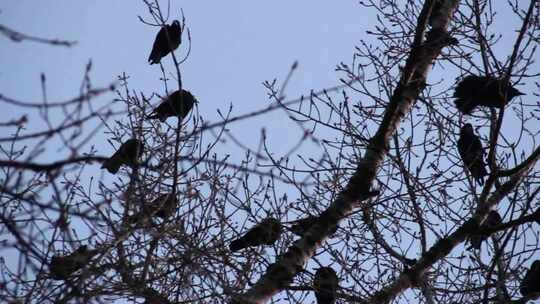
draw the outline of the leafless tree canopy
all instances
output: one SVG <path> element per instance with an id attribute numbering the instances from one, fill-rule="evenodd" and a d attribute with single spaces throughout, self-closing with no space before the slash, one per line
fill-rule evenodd
<path id="1" fill-rule="evenodd" d="M 107 303 L 120 299 L 140 303 L 309 303 L 315 301 L 314 276 L 319 268 L 330 266 L 340 279 L 335 295 L 338 303 L 523 303 L 539 295 L 520 293 L 520 286 L 533 261 L 540 258 L 539 140 L 540 88 L 537 48 L 540 43 L 540 2 L 536 0 L 427 0 L 423 1 L 361 0 L 362 14 L 377 14 L 379 22 L 368 29 L 364 40 L 359 41 L 350 62 L 337 64 L 336 72 L 342 84 L 329 88 L 306 88 L 306 95 L 285 99 L 286 88 L 298 67 L 295 62 L 285 79 L 264 82 L 271 103 L 262 103 L 258 111 L 245 114 L 233 107 L 219 109 L 222 121 L 207 121 L 194 102 L 192 112 L 181 110 L 183 118 L 149 119 L 149 114 L 167 96 L 183 88 L 182 65 L 191 54 L 191 35 L 188 14 L 170 10 L 166 4 L 144 0 L 149 10 L 139 20 L 157 31 L 177 19 L 181 27 L 181 45 L 158 65 L 148 66 L 162 71 L 162 87 L 149 97 L 130 86 L 129 75 L 123 74 L 111 85 L 96 89 L 90 80 L 91 62 L 74 98 L 63 101 L 48 100 L 46 73 L 41 78 L 42 101 L 30 102 L 0 93 L 0 102 L 21 109 L 10 121 L 1 121 L 0 152 L 0 254 L 0 301 L 10 303 Z M 478 106 L 468 116 L 456 110 L 453 95 L 457 82 L 469 75 L 487 76 L 512 85 L 527 95 L 517 97 L 501 108 Z M 291 120 L 303 132 L 296 145 L 280 155 L 262 128 L 258 147 L 244 147 L 227 126 L 274 111 Z M 457 145 L 464 124 L 470 123 L 484 148 L 487 176 L 481 186 L 464 166 Z M 131 138 L 144 143 L 131 152 L 120 149 L 124 163 L 117 175 L 97 168 L 110 157 L 94 147 L 110 147 L 114 151 Z M 0 25 L 0 33 L 15 43 L 36 42 L 76 48 L 72 41 L 40 38 Z M 255 245 L 233 252 L 228 245 L 254 228 L 253 237 L 266 237 Z M 216 146 L 224 142 L 245 154 L 236 158 L 216 152 Z M 280 232 L 261 229 L 260 223 L 271 216 L 281 222 Z M 97 141 L 96 134 L 106 134 L 109 142 Z M 509 86 L 502 85 L 503 97 Z"/>

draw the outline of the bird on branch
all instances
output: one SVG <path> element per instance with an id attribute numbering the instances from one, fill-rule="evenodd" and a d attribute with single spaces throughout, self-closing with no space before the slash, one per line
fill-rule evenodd
<path id="1" fill-rule="evenodd" d="M 128 220 L 131 223 L 136 223 L 154 217 L 160 218 L 164 220 L 172 216 L 175 212 L 177 208 L 178 204 L 178 198 L 175 194 L 171 193 L 167 193 L 159 196 L 150 203 L 143 206 L 141 211 L 131 216 Z"/>
<path id="2" fill-rule="evenodd" d="M 460 137 L 457 143 L 458 147 L 458 151 L 465 166 L 479 185 L 483 185 L 484 178 L 487 174 L 486 165 L 484 161 L 484 151 L 480 139 L 474 132 L 474 130 L 471 124 L 467 123 L 460 129 Z"/>
<path id="3" fill-rule="evenodd" d="M 318 304 L 334 304 L 336 300 L 336 291 L 338 287 L 338 278 L 336 272 L 332 268 L 328 267 L 322 267 L 317 270 L 314 277 L 313 286 Z"/>
<path id="4" fill-rule="evenodd" d="M 504 80 L 489 76 L 484 76 L 468 75 L 460 81 L 455 89 L 453 97 L 456 98 L 455 103 L 458 110 L 464 114 L 470 114 L 478 106 L 493 107 L 501 109 L 516 96 L 526 95 L 515 88 L 509 83 L 504 82 Z"/>
<path id="5" fill-rule="evenodd" d="M 50 263 L 49 267 L 50 273 L 51 278 L 57 280 L 67 280 L 73 273 L 86 266 L 90 262 L 92 258 L 97 252 L 96 250 L 88 250 L 86 245 L 81 246 L 75 251 L 69 255 L 65 256 L 53 256 Z"/>
<path id="6" fill-rule="evenodd" d="M 281 235 L 282 231 L 282 225 L 277 219 L 269 217 L 265 219 L 260 223 L 255 226 L 249 230 L 246 234 L 230 243 L 229 247 L 232 252 L 235 252 L 245 248 L 263 245 L 271 245 L 275 243 Z"/>
<path id="7" fill-rule="evenodd" d="M 102 167 L 108 170 L 112 174 L 116 174 L 119 170 L 122 165 L 126 165 L 133 168 L 138 164 L 138 158 L 142 155 L 144 147 L 144 143 L 136 139 L 130 139 L 121 145 L 119 149 L 109 158 L 103 162 Z"/>
<path id="8" fill-rule="evenodd" d="M 198 102 L 191 92 L 184 90 L 177 90 L 168 96 L 153 110 L 151 114 L 146 117 L 149 119 L 158 119 L 163 122 L 170 117 L 178 117 L 181 121 L 187 116 L 192 109 L 194 104 Z"/>
<path id="9" fill-rule="evenodd" d="M 160 60 L 171 52 L 177 49 L 181 43 L 181 28 L 179 20 L 175 20 L 169 25 L 165 25 L 161 28 L 156 37 L 153 46 L 151 53 L 148 59 L 150 65 L 160 63 Z"/>
<path id="10" fill-rule="evenodd" d="M 540 297 L 540 260 L 535 260 L 532 264 L 529 270 L 527 271 L 525 276 L 520 285 L 520 290 L 521 294 L 525 297 L 535 298 Z"/>
<path id="11" fill-rule="evenodd" d="M 502 223 L 502 218 L 498 212 L 493 210 L 488 213 L 488 214 L 484 222 L 480 225 L 480 230 L 484 230 L 493 228 Z M 474 235 L 470 238 L 470 242 L 471 246 L 467 249 L 469 249 L 473 248 L 478 250 L 481 248 L 481 244 L 489 237 L 489 235 L 481 234 L 477 235 Z"/>
<path id="12" fill-rule="evenodd" d="M 291 232 L 299 236 L 303 236 L 317 221 L 318 220 L 324 221 L 325 220 L 324 216 L 313 216 L 309 216 L 292 222 L 293 225 L 289 228 Z M 330 235 L 334 234 L 337 231 L 338 227 L 337 225 L 334 225 L 330 231 Z"/>

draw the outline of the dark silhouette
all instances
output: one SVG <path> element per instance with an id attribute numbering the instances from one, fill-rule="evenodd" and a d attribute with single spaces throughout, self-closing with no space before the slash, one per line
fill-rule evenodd
<path id="1" fill-rule="evenodd" d="M 432 10 L 429 18 L 428 23 L 432 27 L 436 25 L 437 19 L 440 19 L 442 4 L 443 4 L 442 1 L 437 0 L 433 1 L 435 2 L 432 7 Z"/>
<path id="2" fill-rule="evenodd" d="M 336 291 L 338 287 L 338 278 L 336 272 L 332 268 L 328 267 L 322 267 L 316 271 L 313 283 L 313 287 L 315 291 L 315 294 L 318 304 L 334 304 L 336 300 Z"/>
<path id="3" fill-rule="evenodd" d="M 475 107 L 480 106 L 502 108 L 516 96 L 525 95 L 509 84 L 504 82 L 503 80 L 487 76 L 483 76 L 469 75 L 460 81 L 455 89 L 454 95 L 456 107 L 464 114 L 471 114 Z"/>
<path id="4" fill-rule="evenodd" d="M 238 251 L 245 248 L 263 245 L 271 245 L 276 242 L 280 235 L 281 235 L 282 229 L 281 223 L 277 219 L 273 218 L 267 218 L 252 228 L 243 236 L 231 242 L 229 247 L 232 252 Z"/>
<path id="5" fill-rule="evenodd" d="M 183 90 L 177 90 L 164 99 L 152 112 L 147 118 L 150 119 L 159 119 L 162 123 L 169 117 L 173 117 L 175 116 L 182 120 L 189 114 L 193 107 L 194 103 L 198 102 L 194 96 L 189 91 Z"/>
<path id="6" fill-rule="evenodd" d="M 500 215 L 497 211 L 492 210 L 488 214 L 484 222 L 481 224 L 480 229 L 481 230 L 489 229 L 501 224 L 502 222 L 502 218 Z M 485 241 L 486 241 L 489 236 L 489 234 L 478 234 L 480 235 L 475 235 L 470 238 L 470 241 L 471 245 L 468 249 L 474 248 L 474 249 L 478 250 L 481 248 L 481 244 Z"/>
<path id="7" fill-rule="evenodd" d="M 308 217 L 297 220 L 291 223 L 295 223 L 290 227 L 291 232 L 292 232 L 297 235 L 302 236 L 306 233 L 309 228 L 314 225 L 319 217 L 315 216 L 308 216 Z M 337 230 L 338 226 L 336 224 L 332 229 L 330 233 L 330 234 L 334 234 Z M 320 220 L 324 220 L 324 216 L 323 218 L 321 215 Z"/>
<path id="8" fill-rule="evenodd" d="M 144 144 L 140 141 L 136 139 L 130 139 L 121 145 L 119 149 L 108 159 L 104 161 L 102 167 L 108 170 L 111 174 L 116 174 L 122 165 L 126 165 L 131 167 L 135 167 L 138 163 L 138 159 L 143 154 Z"/>
<path id="9" fill-rule="evenodd" d="M 59 280 L 67 280 L 69 277 L 71 275 L 78 270 L 86 266 L 97 252 L 96 250 L 88 250 L 86 245 L 84 245 L 79 247 L 76 251 L 66 256 L 54 256 L 51 258 L 50 267 L 49 265 L 51 279 Z"/>
<path id="10" fill-rule="evenodd" d="M 142 210 L 138 213 L 134 215 L 129 218 L 129 222 L 134 223 L 155 217 L 163 219 L 166 219 L 172 216 L 176 210 L 178 205 L 178 198 L 175 194 L 171 193 L 167 193 L 159 196 L 150 203 L 143 206 Z"/>
<path id="11" fill-rule="evenodd" d="M 174 20 L 171 25 L 166 25 L 160 29 L 155 39 L 151 53 L 148 59 L 150 65 L 160 63 L 160 60 L 168 54 L 178 48 L 181 42 L 181 28 L 179 20 Z"/>
<path id="12" fill-rule="evenodd" d="M 467 123 L 460 129 L 460 137 L 457 142 L 458 146 L 458 151 L 462 159 L 465 166 L 478 184 L 483 185 L 484 178 L 487 174 L 483 148 L 479 137 L 474 132 L 474 130 L 471 124 Z"/>
<path id="13" fill-rule="evenodd" d="M 532 264 L 530 268 L 527 272 L 520 286 L 520 291 L 522 295 L 526 297 L 529 296 L 533 296 L 534 294 L 540 295 L 540 260 L 535 260 Z"/>

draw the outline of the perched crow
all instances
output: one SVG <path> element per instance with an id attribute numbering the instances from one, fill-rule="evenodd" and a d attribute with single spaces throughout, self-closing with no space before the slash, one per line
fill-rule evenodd
<path id="1" fill-rule="evenodd" d="M 173 51 L 177 49 L 181 42 L 181 28 L 180 24 L 178 20 L 174 20 L 171 25 L 166 25 L 160 29 L 155 39 L 151 53 L 148 60 L 151 65 L 153 64 L 160 63 L 161 58 L 165 57 L 168 53 Z"/>
<path id="2" fill-rule="evenodd" d="M 97 252 L 96 250 L 88 250 L 86 245 L 85 247 L 84 245 L 79 247 L 76 251 L 66 256 L 53 256 L 49 266 L 51 278 L 58 280 L 67 280 L 69 276 L 78 270 L 86 266 Z"/>
<path id="3" fill-rule="evenodd" d="M 483 185 L 484 178 L 487 174 L 483 148 L 479 137 L 474 132 L 474 130 L 471 124 L 467 123 L 460 129 L 460 137 L 457 143 L 458 147 L 458 151 L 462 159 L 465 166 L 478 184 Z"/>
<path id="4" fill-rule="evenodd" d="M 194 96 L 189 91 L 183 90 L 182 91 L 178 90 L 171 94 L 162 101 L 152 112 L 147 118 L 150 119 L 159 119 L 162 123 L 169 117 L 179 117 L 180 120 L 184 119 L 189 113 L 192 110 L 194 103 L 198 102 Z"/>
<path id="5" fill-rule="evenodd" d="M 516 96 L 525 95 L 509 84 L 505 84 L 503 80 L 487 76 L 483 76 L 469 75 L 459 82 L 454 93 L 456 107 L 464 114 L 470 114 L 476 106 L 482 106 L 502 108 Z"/>
<path id="6" fill-rule="evenodd" d="M 535 260 L 532 264 L 530 268 L 527 272 L 520 286 L 520 291 L 522 295 L 526 297 L 535 295 L 538 296 L 540 295 L 540 260 Z"/>
<path id="7" fill-rule="evenodd" d="M 153 216 L 163 219 L 167 219 L 173 215 L 178 205 L 178 200 L 177 196 L 172 193 L 169 193 L 161 195 L 155 199 L 149 204 L 143 206 L 142 210 L 138 213 L 130 217 L 128 221 L 132 223 L 136 223 L 142 219 L 148 219 Z"/>
<path id="8" fill-rule="evenodd" d="M 480 229 L 489 229 L 501 224 L 502 222 L 502 218 L 498 212 L 493 210 L 488 213 L 488 214 L 486 218 L 482 224 L 481 223 Z M 481 248 L 481 244 L 490 236 L 488 235 L 475 235 L 470 238 L 471 247 L 470 245 L 469 249 L 473 248 L 478 250 Z"/>
<path id="9" fill-rule="evenodd" d="M 282 229 L 281 223 L 276 219 L 271 217 L 265 219 L 254 227 L 249 230 L 245 235 L 231 242 L 229 247 L 232 252 L 238 251 L 245 248 L 250 247 L 262 245 L 271 245 L 276 242 L 280 235 L 281 235 Z"/>
<path id="10" fill-rule="evenodd" d="M 165 219 L 173 215 L 178 205 L 178 197 L 172 193 L 170 193 L 161 195 L 154 200 L 152 202 L 147 208 L 148 213 L 153 214 L 161 219 Z"/>
<path id="11" fill-rule="evenodd" d="M 495 210 L 491 210 L 488 214 L 482 226 L 484 226 L 488 228 L 492 228 L 502 223 L 502 218 L 500 214 L 496 211 Z"/>
<path id="12" fill-rule="evenodd" d="M 133 167 L 138 163 L 138 158 L 143 154 L 144 144 L 140 141 L 136 139 L 130 139 L 121 145 L 119 149 L 108 159 L 103 162 L 102 167 L 108 170 L 111 174 L 116 174 L 121 166 L 125 165 Z"/>
<path id="13" fill-rule="evenodd" d="M 313 283 L 313 287 L 315 291 L 315 294 L 318 304 L 334 304 L 336 299 L 336 291 L 338 287 L 338 278 L 336 272 L 332 268 L 328 267 L 322 267 L 316 271 Z"/>
<path id="14" fill-rule="evenodd" d="M 325 217 L 309 216 L 308 217 L 297 220 L 292 223 L 294 223 L 290 228 L 291 231 L 295 234 L 301 236 L 303 236 L 307 231 L 309 229 L 314 225 L 319 218 L 322 220 Z M 334 234 L 337 230 L 337 225 L 332 228 L 330 234 Z"/>

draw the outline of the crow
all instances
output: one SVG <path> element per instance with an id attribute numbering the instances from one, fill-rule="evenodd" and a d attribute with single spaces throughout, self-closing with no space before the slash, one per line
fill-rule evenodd
<path id="1" fill-rule="evenodd" d="M 161 28 L 156 37 L 153 46 L 151 53 L 148 59 L 150 65 L 160 63 L 160 60 L 164 57 L 169 53 L 177 49 L 181 43 L 181 28 L 179 20 L 174 20 L 171 25 L 166 25 Z"/>
<path id="2" fill-rule="evenodd" d="M 138 158 L 142 155 L 144 148 L 144 143 L 136 139 L 130 139 L 120 146 L 120 147 L 111 157 L 104 161 L 101 168 L 105 168 L 112 174 L 116 174 L 122 165 L 126 165 L 131 167 L 135 167 L 138 163 Z"/>
<path id="3" fill-rule="evenodd" d="M 480 227 L 480 230 L 489 229 L 501 224 L 502 222 L 502 218 L 498 212 L 493 210 L 488 213 L 488 214 L 486 218 Z M 481 248 L 481 244 L 489 237 L 489 234 L 482 234 L 478 235 L 473 235 L 470 239 L 471 246 L 467 249 L 475 248 L 474 249 L 478 250 Z"/>
<path id="4" fill-rule="evenodd" d="M 160 218 L 164 220 L 172 216 L 176 210 L 178 203 L 178 198 L 175 194 L 171 193 L 167 193 L 159 196 L 155 199 L 149 204 L 144 205 L 142 209 L 139 213 L 133 215 L 127 220 L 131 223 L 135 223 L 141 221 L 141 219 L 149 219 L 150 216 L 154 216 Z"/>
<path id="5" fill-rule="evenodd" d="M 173 117 L 175 116 L 182 120 L 189 114 L 193 107 L 194 103 L 198 102 L 196 98 L 189 91 L 183 90 L 177 90 L 164 99 L 152 112 L 151 114 L 146 117 L 149 119 L 159 119 L 162 123 L 169 117 Z"/>
<path id="6" fill-rule="evenodd" d="M 521 294 L 525 297 L 536 296 L 536 297 L 540 295 L 540 260 L 535 260 L 532 264 L 529 270 L 527 271 L 525 276 L 520 285 L 520 290 Z"/>
<path id="7" fill-rule="evenodd" d="M 318 304 L 334 304 L 336 300 L 336 291 L 338 287 L 338 278 L 336 272 L 332 268 L 328 267 L 322 267 L 316 271 L 313 283 L 313 287 Z"/>
<path id="8" fill-rule="evenodd" d="M 50 263 L 49 267 L 50 273 L 51 278 L 57 280 L 67 280 L 71 274 L 84 267 L 90 262 L 92 258 L 97 252 L 96 250 L 88 250 L 86 245 L 81 246 L 75 251 L 69 255 L 65 256 L 53 256 Z"/>
<path id="9" fill-rule="evenodd" d="M 502 108 L 516 96 L 525 95 L 510 84 L 503 81 L 503 80 L 488 76 L 483 76 L 469 75 L 460 81 L 455 89 L 454 95 L 456 107 L 464 114 L 470 114 L 478 106 L 484 106 L 489 107 Z"/>
<path id="10" fill-rule="evenodd" d="M 483 185 L 484 178 L 487 174 L 483 148 L 479 137 L 474 132 L 474 130 L 471 124 L 467 123 L 460 129 L 460 137 L 457 143 L 458 147 L 458 151 L 462 159 L 465 166 L 479 185 Z"/>
<path id="11" fill-rule="evenodd" d="M 295 223 L 290 227 L 291 232 L 292 232 L 297 235 L 302 236 L 316 223 L 318 219 L 323 220 L 325 220 L 323 216 L 317 217 L 319 216 L 311 216 L 297 220 L 291 223 Z M 337 230 L 338 226 L 336 225 L 331 229 L 330 234 L 334 234 Z"/>
<path id="12" fill-rule="evenodd" d="M 282 232 L 282 228 L 281 224 L 277 219 L 269 217 L 265 219 L 254 227 L 249 230 L 246 234 L 230 243 L 229 247 L 232 252 L 238 251 L 245 248 L 263 245 L 271 245 L 277 241 Z"/>

